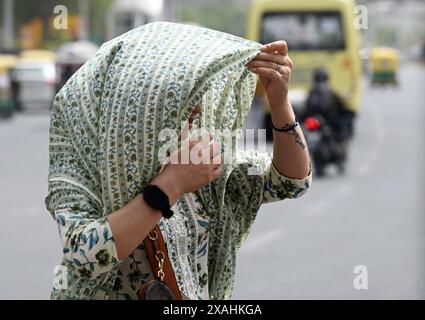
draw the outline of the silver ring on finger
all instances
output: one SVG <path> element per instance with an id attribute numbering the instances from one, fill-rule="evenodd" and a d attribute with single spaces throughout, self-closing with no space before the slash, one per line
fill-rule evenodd
<path id="1" fill-rule="evenodd" d="M 281 73 L 281 65 L 277 63 L 276 64 L 275 70 L 279 73 Z"/>

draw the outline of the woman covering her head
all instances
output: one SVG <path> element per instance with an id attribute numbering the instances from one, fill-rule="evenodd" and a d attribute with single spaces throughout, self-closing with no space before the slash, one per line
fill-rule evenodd
<path id="1" fill-rule="evenodd" d="M 56 96 L 51 116 L 49 190 L 45 204 L 58 225 L 63 247 L 63 258 L 60 270 L 61 282 L 55 285 L 52 294 L 53 299 L 138 299 L 141 287 L 153 277 L 143 241 L 157 223 L 160 227 L 179 289 L 188 299 L 230 299 L 233 288 L 236 254 L 248 232 L 262 203 L 300 196 L 309 188 L 311 179 L 308 154 L 304 139 L 287 98 L 289 78 L 292 63 L 287 55 L 286 44 L 282 41 L 263 46 L 225 33 L 197 27 L 162 22 L 149 24 L 133 30 L 104 44 L 96 55 L 73 76 Z M 237 138 L 224 141 L 223 135 L 215 141 L 216 132 L 234 132 L 241 128 L 251 105 L 256 83 L 256 73 L 266 90 L 275 127 L 273 160 L 266 154 L 236 150 Z M 168 143 L 185 132 L 183 124 L 189 120 L 191 131 L 198 129 L 210 133 L 197 141 L 192 134 L 186 148 L 192 154 L 209 155 L 207 161 L 183 163 L 183 146 L 173 153 L 180 160 L 164 164 L 161 155 Z M 164 212 L 153 207 L 143 193 L 153 185 L 168 197 L 171 214 L 165 217 Z M 223 149 L 231 150 L 231 156 L 223 163 Z"/>

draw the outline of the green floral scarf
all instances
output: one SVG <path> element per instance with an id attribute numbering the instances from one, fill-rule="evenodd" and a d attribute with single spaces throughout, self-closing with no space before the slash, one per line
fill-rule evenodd
<path id="1" fill-rule="evenodd" d="M 76 190 L 90 202 L 92 217 L 100 219 L 122 207 L 136 196 L 144 185 L 149 183 L 162 167 L 157 154 L 167 141 L 161 141 L 159 134 L 162 129 L 176 130 L 179 134 L 182 121 L 187 121 L 196 103 L 201 103 L 203 110 L 201 117 L 195 125 L 208 131 L 221 130 L 233 131 L 241 128 L 249 110 L 255 89 L 256 77 L 244 66 L 258 54 L 260 45 L 229 34 L 198 27 L 162 22 L 142 26 L 104 44 L 96 55 L 79 70 L 56 96 L 51 119 L 49 193 L 45 201 L 51 213 L 66 206 L 67 197 L 59 197 L 60 191 Z M 201 189 L 197 194 L 211 220 L 211 225 L 219 225 L 224 227 L 211 231 L 208 262 L 210 298 L 217 299 L 230 297 L 233 284 L 235 252 L 242 239 L 235 240 L 235 234 L 229 231 L 234 221 L 231 208 L 225 202 L 226 182 L 232 170 L 232 164 L 227 164 L 219 180 Z M 111 288 L 116 274 L 115 270 L 104 275 L 95 282 L 80 284 L 74 293 L 70 292 L 69 297 L 88 298 L 95 293 L 96 287 Z M 68 153 L 78 154 L 77 161 L 62 161 Z M 236 152 L 236 138 L 231 147 Z M 165 228 L 172 231 L 172 225 Z M 170 246 L 170 255 L 174 249 Z"/>

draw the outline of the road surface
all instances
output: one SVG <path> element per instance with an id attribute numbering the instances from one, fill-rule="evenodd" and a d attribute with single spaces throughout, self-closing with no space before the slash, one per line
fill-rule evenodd
<path id="1" fill-rule="evenodd" d="M 423 151 L 424 135 L 425 67 L 410 63 L 402 69 L 400 88 L 369 88 L 365 84 L 363 109 L 357 124 L 357 136 L 352 146 L 348 174 L 342 178 L 333 173 L 326 179 L 313 181 L 313 187 L 302 199 L 263 205 L 251 233 L 239 254 L 234 299 L 313 299 L 425 298 L 425 236 L 423 202 L 424 180 Z M 53 270 L 60 260 L 61 250 L 56 225 L 47 212 L 43 201 L 47 191 L 49 113 L 44 109 L 17 115 L 9 121 L 0 121 L 0 200 L 0 299 L 48 299 L 53 279 Z M 354 268 L 360 264 L 367 268 L 368 290 L 356 290 L 353 286 Z"/>
<path id="2" fill-rule="evenodd" d="M 341 177 L 335 174 L 323 180 L 315 179 L 310 191 L 301 199 L 285 201 L 262 206 L 251 233 L 239 254 L 234 299 L 410 299 L 425 298 L 425 249 L 424 172 L 425 68 L 411 63 L 401 70 L 401 87 L 371 88 L 365 83 L 364 88 L 363 107 L 356 126 L 357 134 L 353 142 L 347 176 Z M 368 280 L 367 289 L 356 290 L 353 285 L 353 279 L 360 274 L 352 272 L 356 266 L 366 266 Z"/>

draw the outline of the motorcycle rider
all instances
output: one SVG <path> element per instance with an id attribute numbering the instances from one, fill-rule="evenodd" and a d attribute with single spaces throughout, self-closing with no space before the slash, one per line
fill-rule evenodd
<path id="1" fill-rule="evenodd" d="M 329 84 L 329 76 L 327 70 L 323 68 L 319 68 L 314 71 L 313 76 L 313 86 L 307 98 L 305 109 L 300 120 L 303 121 L 307 118 L 313 116 L 323 117 L 327 124 L 332 130 L 333 139 L 336 143 L 335 161 L 341 174 L 345 171 L 344 165 L 346 158 L 348 143 L 354 132 L 353 125 L 355 113 L 348 109 L 343 99 L 335 92 L 331 88 Z M 319 176 L 323 174 L 323 168 L 316 170 Z"/>

